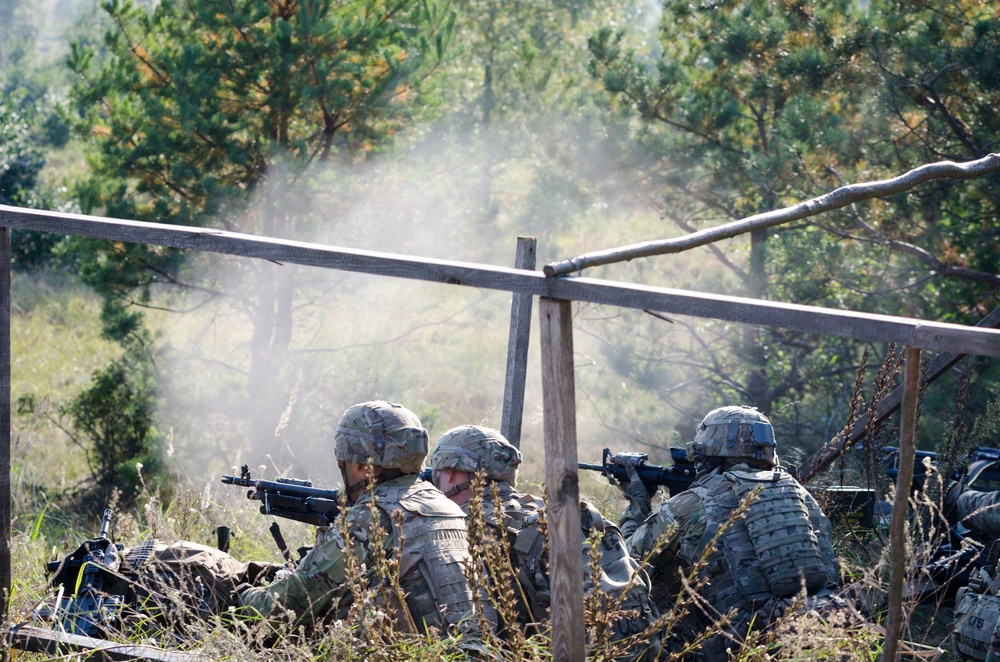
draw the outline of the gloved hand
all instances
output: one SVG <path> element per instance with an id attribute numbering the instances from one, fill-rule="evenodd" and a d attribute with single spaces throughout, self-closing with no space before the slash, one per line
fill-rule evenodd
<path id="1" fill-rule="evenodd" d="M 652 511 L 651 503 L 652 497 L 658 488 L 654 485 L 651 492 L 639 477 L 635 465 L 626 463 L 625 468 L 629 479 L 627 483 L 619 480 L 616 485 L 630 503 L 625 516 L 628 519 L 638 522 L 644 521 Z"/>

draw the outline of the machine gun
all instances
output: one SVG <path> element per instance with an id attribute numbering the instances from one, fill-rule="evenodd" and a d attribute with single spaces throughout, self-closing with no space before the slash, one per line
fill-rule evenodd
<path id="1" fill-rule="evenodd" d="M 986 447 L 977 447 L 971 450 L 959 467 L 953 467 L 949 480 L 962 480 L 970 470 L 976 474 L 967 487 L 984 491 L 1000 489 L 1000 450 Z M 924 482 L 929 471 L 924 464 L 924 459 L 929 459 L 932 465 L 938 466 L 939 457 L 936 452 L 917 450 L 915 459 L 914 490 L 922 489 Z M 882 450 L 881 458 L 885 465 L 885 474 L 895 482 L 899 471 L 900 448 L 886 445 Z"/>
<path id="2" fill-rule="evenodd" d="M 340 512 L 339 504 L 340 490 L 315 488 L 310 480 L 280 477 L 273 481 L 253 479 L 248 465 L 244 464 L 241 468 L 240 476 L 222 475 L 222 484 L 251 488 L 247 492 L 247 499 L 261 502 L 260 513 L 294 520 L 318 526 L 331 526 Z M 288 564 L 295 565 L 277 522 L 272 522 L 268 530 Z M 432 470 L 428 468 L 420 472 L 419 478 L 430 482 Z M 307 547 L 303 547 L 298 550 L 300 558 L 306 553 Z"/>
<path id="3" fill-rule="evenodd" d="M 339 512 L 339 490 L 322 489 L 313 487 L 310 480 L 280 477 L 273 481 L 253 479 L 248 465 L 244 464 L 241 468 L 240 476 L 222 475 L 222 484 L 251 488 L 247 493 L 247 499 L 261 502 L 260 513 L 294 520 L 318 526 L 328 526 L 333 523 Z"/>
<path id="4" fill-rule="evenodd" d="M 241 468 L 240 476 L 222 475 L 222 484 L 233 485 L 250 488 L 247 493 L 247 499 L 261 502 L 260 513 L 294 520 L 318 526 L 331 526 L 339 513 L 339 500 L 340 490 L 315 488 L 310 480 L 280 477 L 273 481 L 253 479 L 248 466 L 244 464 Z M 423 469 L 418 477 L 424 480 L 431 481 L 431 469 Z"/>
<path id="5" fill-rule="evenodd" d="M 579 468 L 599 472 L 606 477 L 612 478 L 620 483 L 629 482 L 628 465 L 634 466 L 639 477 L 648 490 L 652 493 L 660 486 L 666 486 L 672 497 L 686 490 L 696 478 L 695 465 L 688 460 L 685 449 L 677 447 L 670 447 L 673 464 L 666 467 L 649 463 L 647 453 L 627 451 L 614 454 L 607 448 L 603 449 L 602 464 L 579 463 Z"/>

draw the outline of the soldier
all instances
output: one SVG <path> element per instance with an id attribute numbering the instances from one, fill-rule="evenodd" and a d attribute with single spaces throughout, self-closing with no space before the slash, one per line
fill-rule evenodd
<path id="1" fill-rule="evenodd" d="M 961 531 L 967 537 L 974 537 L 986 545 L 992 545 L 985 567 L 971 570 L 968 585 L 958 589 L 955 599 L 955 622 L 952 643 L 952 648 L 964 658 L 1000 662 L 1000 580 L 997 565 L 1000 546 L 1000 491 L 980 488 L 976 482 L 983 473 L 996 467 L 996 460 L 980 460 L 971 464 L 961 480 L 952 481 L 944 497 L 945 512 L 950 524 L 965 526 L 971 533 Z"/>
<path id="2" fill-rule="evenodd" d="M 505 536 L 511 543 L 511 566 L 516 573 L 519 586 L 514 587 L 514 595 L 524 597 L 519 602 L 519 619 L 523 626 L 536 623 L 548 617 L 551 596 L 548 573 L 548 558 L 539 524 L 545 505 L 541 498 L 518 492 L 515 487 L 518 466 L 522 459 L 521 454 L 498 430 L 466 424 L 447 431 L 439 440 L 431 457 L 434 483 L 468 515 L 473 476 L 481 470 L 487 480 L 483 495 L 483 509 L 487 524 L 493 529 L 493 536 Z M 659 637 L 654 633 L 646 633 L 647 626 L 656 619 L 656 611 L 649 599 L 649 580 L 645 573 L 629 555 L 619 528 L 605 519 L 593 505 L 581 500 L 581 539 L 583 543 L 585 591 L 595 590 L 590 573 L 586 571 L 590 558 L 588 539 L 594 530 L 600 533 L 600 588 L 607 596 L 622 597 L 621 610 L 629 614 L 615 621 L 612 642 L 635 636 L 641 643 L 629 653 L 635 655 L 648 654 L 642 659 L 654 659 L 659 651 Z M 499 494 L 500 503 L 493 503 L 493 485 Z"/>
<path id="3" fill-rule="evenodd" d="M 686 444 L 687 456 L 696 466 L 698 477 L 688 490 L 671 498 L 652 512 L 651 495 L 630 466 L 630 481 L 620 487 L 630 503 L 621 523 L 632 556 L 642 558 L 649 553 L 654 585 L 674 580 L 664 571 L 676 566 L 690 569 L 700 562 L 698 616 L 701 627 L 710 627 L 735 608 L 736 614 L 720 633 L 709 638 L 701 648 L 706 660 L 725 660 L 730 642 L 739 642 L 750 627 L 765 627 L 790 604 L 790 599 L 805 587 L 809 596 L 828 596 L 839 581 L 838 565 L 831 541 L 831 524 L 810 494 L 789 474 L 778 468 L 773 428 L 766 417 L 751 407 L 729 406 L 711 411 L 700 424 L 693 441 Z M 743 503 L 745 510 L 726 527 L 731 514 Z M 658 550 L 657 541 L 669 529 L 673 531 Z"/>
<path id="4" fill-rule="evenodd" d="M 345 541 L 336 527 L 319 527 L 316 543 L 293 571 L 265 586 L 240 588 L 237 603 L 269 617 L 290 610 L 305 624 L 330 612 L 343 616 L 352 597 L 345 566 L 345 547 L 350 542 L 370 587 L 381 581 L 372 562 L 371 527 L 382 528 L 384 557 L 393 558 L 402 540 L 402 552 L 399 560 L 399 583 L 405 595 L 405 604 L 400 604 L 392 591 L 388 609 L 402 629 L 412 622 L 423 633 L 430 627 L 475 635 L 478 629 L 472 592 L 462 568 L 469 558 L 464 512 L 432 485 L 417 479 L 428 450 L 428 435 L 415 414 L 404 407 L 384 401 L 373 401 L 352 406 L 341 417 L 335 435 L 335 454 L 342 473 L 350 507 L 346 516 L 351 540 Z"/>
<path id="5" fill-rule="evenodd" d="M 996 470 L 997 460 L 982 459 L 972 463 L 961 480 L 952 481 L 944 497 L 945 512 L 952 525 L 960 524 L 966 527 L 987 544 L 1000 537 L 1000 490 L 992 489 L 992 485 L 981 489 L 977 484 L 977 480 L 985 473 L 989 476 L 990 470 Z"/>

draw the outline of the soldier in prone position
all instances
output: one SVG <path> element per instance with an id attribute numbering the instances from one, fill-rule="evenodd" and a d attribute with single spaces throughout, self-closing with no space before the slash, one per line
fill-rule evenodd
<path id="1" fill-rule="evenodd" d="M 669 499 L 653 513 L 650 493 L 639 479 L 634 467 L 630 467 L 630 480 L 620 487 L 630 503 L 620 523 L 632 555 L 638 558 L 655 551 L 651 559 L 654 586 L 675 580 L 666 571 L 694 567 L 702 558 L 699 592 L 708 607 L 697 610 L 701 628 L 716 625 L 720 618 L 736 608 L 736 618 L 724 626 L 724 632 L 711 637 L 701 647 L 706 661 L 727 660 L 727 649 L 750 629 L 766 627 L 775 617 L 780 616 L 804 585 L 813 603 L 833 600 L 832 590 L 839 584 L 839 571 L 831 540 L 831 525 L 813 497 L 789 474 L 778 468 L 773 429 L 768 419 L 752 407 L 732 406 L 712 410 L 701 423 L 693 441 L 686 443 L 687 456 L 696 466 L 698 477 L 688 490 Z M 658 538 L 673 527 L 664 547 L 655 552 Z M 726 528 L 731 513 L 741 506 L 746 510 Z"/>
<path id="2" fill-rule="evenodd" d="M 423 633 L 429 628 L 460 636 L 459 648 L 481 649 L 476 605 L 463 569 L 470 561 L 464 512 L 430 483 L 417 479 L 428 450 L 428 434 L 413 411 L 382 400 L 354 405 L 341 416 L 334 438 L 336 458 L 343 475 L 350 508 L 347 513 L 348 541 L 337 526 L 318 527 L 316 543 L 293 570 L 271 563 L 242 563 L 223 551 L 185 540 L 168 545 L 153 540 L 128 549 L 118 549 L 105 534 L 85 544 L 60 564 L 51 583 L 71 588 L 84 560 L 101 566 L 87 571 L 101 580 L 92 582 L 94 595 L 113 596 L 107 603 L 152 611 L 172 635 L 183 635 L 187 619 L 205 619 L 239 607 L 239 613 L 284 621 L 291 611 L 298 626 L 318 624 L 328 617 L 345 618 L 353 598 L 345 561 L 350 544 L 370 588 L 390 578 L 378 577 L 371 532 L 381 527 L 384 558 L 393 559 L 402 542 L 398 573 L 405 604 L 400 604 L 394 591 L 388 591 L 392 604 L 381 604 L 383 591 L 376 591 L 377 607 L 393 617 L 398 628 L 408 630 L 410 622 Z M 102 637 L 123 626 L 112 613 L 85 606 L 73 608 L 79 598 L 65 598 L 57 610 L 48 609 L 41 616 L 65 623 L 63 629 Z M 481 605 L 486 624 L 496 617 L 483 598 Z M 188 609 L 177 610 L 173 596 L 179 596 Z M 392 513 L 403 513 L 400 521 Z"/>
<path id="3" fill-rule="evenodd" d="M 540 497 L 518 493 L 515 487 L 518 466 L 522 460 L 521 453 L 497 430 L 471 424 L 451 429 L 441 436 L 431 456 L 434 483 L 468 515 L 468 506 L 472 493 L 472 478 L 481 470 L 487 479 L 483 495 L 483 509 L 486 521 L 496 536 L 504 535 L 511 543 L 511 566 L 516 574 L 519 586 L 512 587 L 515 595 L 520 597 L 518 618 L 523 626 L 537 623 L 548 617 L 551 597 L 548 573 L 548 559 L 538 521 L 546 505 Z M 601 590 L 608 596 L 621 597 L 621 611 L 625 615 L 613 624 L 612 642 L 635 636 L 637 643 L 629 653 L 637 659 L 655 659 L 660 650 L 658 633 L 645 631 L 658 614 L 649 597 L 650 584 L 647 575 L 629 555 L 619 528 L 605 519 L 593 505 L 581 500 L 581 538 L 583 545 L 585 591 Z M 588 539 L 594 530 L 600 533 L 599 553 L 601 565 L 600 586 L 595 588 L 587 568 L 590 558 Z M 495 503 L 492 493 L 495 485 L 501 502 Z"/>
<path id="4" fill-rule="evenodd" d="M 973 536 L 982 541 L 993 541 L 986 567 L 971 570 L 968 586 L 960 587 L 955 597 L 954 626 L 951 647 L 965 659 L 982 660 L 989 662 L 1000 662 L 1000 568 L 996 567 L 1000 551 L 1000 491 L 991 489 L 977 489 L 977 479 L 983 474 L 996 467 L 996 460 L 984 460 L 973 462 L 960 480 L 952 481 L 944 497 L 945 514 L 952 526 L 963 526 L 971 530 Z"/>
<path id="5" fill-rule="evenodd" d="M 415 414 L 404 407 L 384 401 L 373 401 L 352 406 L 341 417 L 334 437 L 336 458 L 341 469 L 350 508 L 346 516 L 351 540 L 345 542 L 337 527 L 319 527 L 316 543 L 293 571 L 265 586 L 238 589 L 238 604 L 270 617 L 290 609 L 303 622 L 310 622 L 333 610 L 344 616 L 352 597 L 344 561 L 346 544 L 352 545 L 370 587 L 384 579 L 375 575 L 371 545 L 370 526 L 382 527 L 385 558 L 393 558 L 402 538 L 399 578 L 406 604 L 383 605 L 405 631 L 407 626 L 406 611 L 421 632 L 432 626 L 446 632 L 467 634 L 474 640 L 478 631 L 473 594 L 462 568 L 470 560 L 464 513 L 431 484 L 417 479 L 428 450 L 428 435 Z M 391 515 L 396 511 L 404 513 L 400 525 Z M 375 485 L 369 487 L 369 472 Z"/>

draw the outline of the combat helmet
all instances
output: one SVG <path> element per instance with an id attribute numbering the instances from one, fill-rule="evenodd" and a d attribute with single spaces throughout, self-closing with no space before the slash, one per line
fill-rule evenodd
<path id="1" fill-rule="evenodd" d="M 499 431 L 487 427 L 472 425 L 464 425 L 450 429 L 441 436 L 431 457 L 430 464 L 435 472 L 446 469 L 450 469 L 472 473 L 483 470 L 488 479 L 515 484 L 518 466 L 522 460 L 521 452 L 507 440 Z"/>
<path id="2" fill-rule="evenodd" d="M 776 445 L 772 426 L 768 418 L 754 408 L 747 406 L 726 406 L 710 411 L 698 427 L 693 440 L 686 444 L 687 458 L 696 464 L 705 464 L 713 458 L 748 461 L 754 466 L 765 466 L 770 469 L 777 465 Z"/>
<path id="3" fill-rule="evenodd" d="M 387 470 L 395 470 L 402 474 L 412 474 L 420 471 L 428 451 L 428 434 L 415 414 L 403 406 L 385 401 L 372 401 L 355 405 L 346 410 L 339 420 L 335 434 L 335 454 L 338 462 L 378 465 Z"/>

